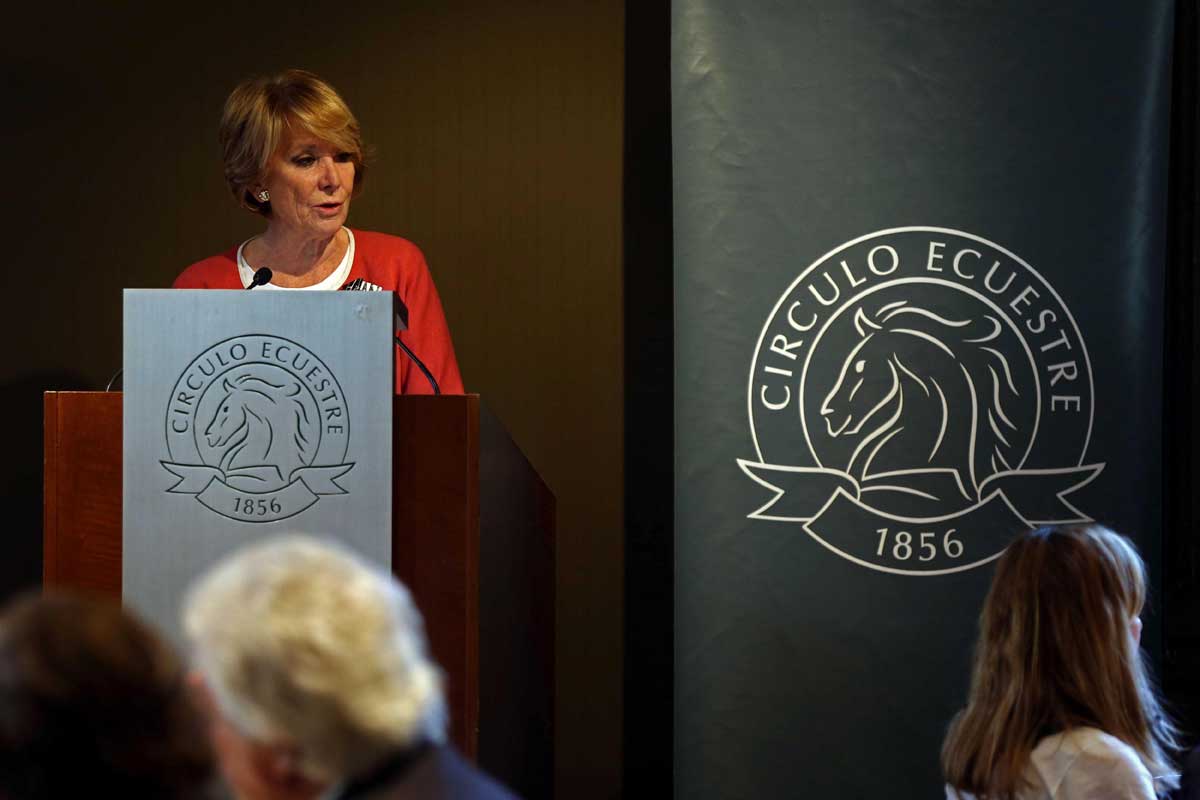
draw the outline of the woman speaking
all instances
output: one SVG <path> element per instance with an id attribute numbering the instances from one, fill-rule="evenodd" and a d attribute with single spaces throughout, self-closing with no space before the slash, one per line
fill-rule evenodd
<path id="1" fill-rule="evenodd" d="M 238 246 L 189 266 L 174 282 L 175 288 L 239 289 L 249 287 L 262 267 L 269 267 L 272 278 L 264 288 L 283 290 L 333 290 L 355 288 L 396 292 L 409 311 L 409 329 L 403 333 L 403 342 L 420 357 L 444 393 L 463 394 L 463 386 L 442 307 L 422 253 L 414 244 L 397 236 L 351 229 L 345 225 L 352 200 L 361 190 L 365 173 L 363 144 L 358 122 L 335 89 L 311 73 L 289 69 L 279 75 L 248 80 L 236 87 L 225 103 L 219 133 L 227 184 L 242 206 L 266 219 L 266 230 Z M 409 359 L 397 351 L 395 392 L 399 394 L 431 393 L 432 385 Z"/>

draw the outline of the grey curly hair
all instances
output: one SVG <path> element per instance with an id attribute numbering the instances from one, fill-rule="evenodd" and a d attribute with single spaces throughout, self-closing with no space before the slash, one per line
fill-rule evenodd
<path id="1" fill-rule="evenodd" d="M 445 739 L 446 713 L 440 669 L 428 658 L 422 620 L 403 584 L 339 546 L 318 539 L 290 536 L 247 547 L 229 557 L 195 582 L 185 601 L 184 626 L 193 648 L 193 659 L 226 719 L 251 741 L 292 744 L 299 752 L 299 768 L 312 778 L 331 782 L 366 770 L 395 750 Z"/>

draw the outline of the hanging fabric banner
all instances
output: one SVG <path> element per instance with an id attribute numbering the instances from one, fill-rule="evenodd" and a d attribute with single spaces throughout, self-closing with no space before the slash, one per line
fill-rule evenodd
<path id="1" fill-rule="evenodd" d="M 678 796 L 931 797 L 941 792 L 937 753 L 946 724 L 964 700 L 976 619 L 995 561 L 1015 533 L 1030 526 L 1096 520 L 1132 536 L 1147 558 L 1156 587 L 1160 571 L 1162 320 L 1172 3 L 874 3 L 858 0 L 792 3 L 674 0 L 672 32 L 676 322 L 676 583 L 675 777 Z M 1157 648 L 1157 620 L 1150 618 L 1145 644 Z"/>

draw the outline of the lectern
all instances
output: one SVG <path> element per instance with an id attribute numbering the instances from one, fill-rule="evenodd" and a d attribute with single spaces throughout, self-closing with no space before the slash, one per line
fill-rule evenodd
<path id="1" fill-rule="evenodd" d="M 393 397 L 388 393 L 390 436 L 370 446 L 390 450 L 390 530 L 384 532 L 394 572 L 411 590 L 424 616 L 433 655 L 446 672 L 452 739 L 464 753 L 525 797 L 550 797 L 553 783 L 554 649 L 554 551 L 555 509 L 552 495 L 501 425 L 475 395 Z M 119 597 L 130 584 L 122 528 L 139 510 L 123 506 L 123 418 L 127 399 L 118 393 L 46 392 L 45 401 L 44 579 L 47 586 L 75 587 Z M 208 459 L 226 480 L 207 479 L 199 460 L 192 471 L 175 467 L 185 459 L 163 457 L 164 487 L 188 489 L 177 493 L 181 502 L 227 511 L 247 496 L 255 501 L 246 513 L 270 516 L 330 497 L 331 505 L 351 499 L 336 496 L 338 475 L 317 459 L 285 471 L 302 478 L 267 486 L 271 491 L 240 491 L 234 473 L 248 475 L 245 485 L 258 486 L 254 470 L 231 470 L 229 460 Z M 299 525 L 304 508 L 268 527 Z M 221 405 L 210 403 L 204 416 L 217 416 Z M 164 563 L 179 557 L 176 551 L 158 555 Z M 340 450 L 335 455 L 345 463 L 356 459 Z M 232 386 L 245 371 L 229 373 Z M 298 494 L 309 490 L 317 501 Z"/>

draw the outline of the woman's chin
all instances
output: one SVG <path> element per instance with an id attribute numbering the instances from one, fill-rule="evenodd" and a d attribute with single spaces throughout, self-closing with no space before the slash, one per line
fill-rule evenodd
<path id="1" fill-rule="evenodd" d="M 269 222 L 268 227 L 275 226 L 278 233 L 283 234 L 289 238 L 294 237 L 309 239 L 331 237 L 337 234 L 344 225 L 348 216 L 347 209 L 343 208 L 338 213 L 327 215 L 314 213 L 302 218 L 287 221 L 276 218 Z"/>
<path id="2" fill-rule="evenodd" d="M 310 215 L 287 226 L 294 234 L 299 234 L 305 238 L 327 236 L 331 236 L 337 233 L 344 225 L 347 215 L 343 209 L 339 213 L 328 215 L 316 213 Z"/>
<path id="3" fill-rule="evenodd" d="M 327 210 L 318 206 L 314 211 L 314 215 L 313 222 L 318 226 L 326 229 L 331 228 L 335 230 L 341 227 L 345 222 L 348 216 L 348 204 L 342 204 L 336 208 Z"/>
<path id="4" fill-rule="evenodd" d="M 315 234 L 319 235 L 330 236 L 334 235 L 342 228 L 346 218 L 345 214 L 337 217 L 318 220 L 309 226 L 311 231 Z"/>

